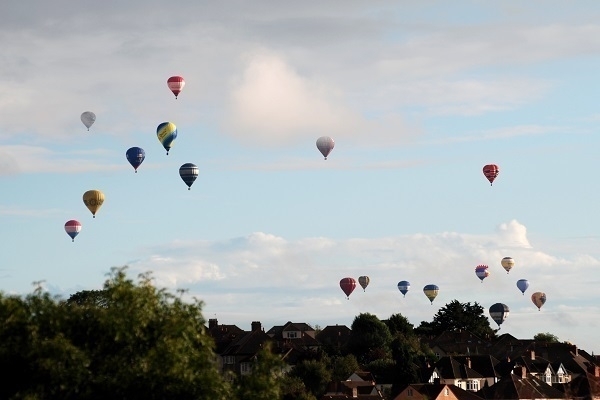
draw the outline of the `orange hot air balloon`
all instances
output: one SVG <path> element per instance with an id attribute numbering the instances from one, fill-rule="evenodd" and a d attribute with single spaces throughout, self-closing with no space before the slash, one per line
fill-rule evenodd
<path id="1" fill-rule="evenodd" d="M 488 164 L 490 165 L 485 165 L 483 168 L 483 173 L 490 183 L 490 185 L 492 185 L 494 180 L 495 180 L 499 173 L 499 168 L 497 165 L 493 164 Z"/>
<path id="2" fill-rule="evenodd" d="M 538 311 L 539 311 L 546 301 L 546 294 L 542 292 L 536 292 L 532 294 L 531 299 L 534 304 L 538 307 Z"/>

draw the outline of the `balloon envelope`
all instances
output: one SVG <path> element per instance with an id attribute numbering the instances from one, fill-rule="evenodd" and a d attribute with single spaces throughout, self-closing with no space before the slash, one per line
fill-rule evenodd
<path id="1" fill-rule="evenodd" d="M 501 264 L 504 269 L 509 273 L 510 270 L 514 267 L 515 263 L 512 257 L 505 257 L 501 260 Z"/>
<path id="2" fill-rule="evenodd" d="M 529 287 L 529 283 L 527 279 L 519 279 L 516 284 L 518 288 L 522 293 L 524 296 L 524 293 L 527 289 Z"/>
<path id="3" fill-rule="evenodd" d="M 349 299 L 350 294 L 353 292 L 356 287 L 357 284 L 355 279 L 350 277 L 347 277 L 340 280 L 340 287 L 347 297 Z"/>
<path id="4" fill-rule="evenodd" d="M 475 270 L 475 272 L 478 278 L 483 282 L 484 279 L 489 276 L 490 272 L 489 274 L 488 266 L 486 265 L 478 265 Z"/>
<path id="5" fill-rule="evenodd" d="M 410 283 L 407 281 L 403 280 L 403 281 L 398 282 L 397 286 L 399 290 L 403 295 L 405 298 L 406 293 L 409 291 L 410 287 Z"/>
<path id="6" fill-rule="evenodd" d="M 358 281 L 360 285 L 363 289 L 365 291 L 370 282 L 370 278 L 367 276 L 360 276 L 358 279 Z"/>
<path id="7" fill-rule="evenodd" d="M 532 294 L 531 299 L 534 304 L 538 307 L 539 311 L 544 304 L 545 304 L 546 300 L 546 294 L 542 292 L 536 292 Z"/>
<path id="8" fill-rule="evenodd" d="M 434 299 L 435 299 L 438 294 L 439 290 L 438 286 L 433 284 L 429 284 L 424 287 L 423 291 L 432 304 Z"/>
<path id="9" fill-rule="evenodd" d="M 189 163 L 185 163 L 180 167 L 179 172 L 181 178 L 185 182 L 188 187 L 188 190 L 190 190 L 192 185 L 196 179 L 198 175 L 198 168 L 195 164 Z"/>
<path id="10" fill-rule="evenodd" d="M 485 165 L 483 168 L 483 173 L 490 183 L 490 185 L 492 185 L 494 180 L 495 180 L 499 173 L 499 168 L 497 165 L 493 164 L 488 164 L 490 165 Z"/>
<path id="11" fill-rule="evenodd" d="M 89 129 L 94 123 L 96 119 L 96 115 L 92 112 L 90 111 L 86 111 L 81 114 L 80 118 L 83 124 Z"/>
<path id="12" fill-rule="evenodd" d="M 318 149 L 322 154 L 323 155 L 325 160 L 327 160 L 327 156 L 330 154 L 333 149 L 335 144 L 334 140 L 330 137 L 326 136 L 321 136 L 323 137 L 318 138 L 316 142 L 316 145 Z"/>
<path id="13" fill-rule="evenodd" d="M 158 139 L 167 151 L 167 156 L 173 142 L 177 136 L 177 129 L 175 125 L 171 122 L 164 122 L 159 124 L 156 131 Z"/>
<path id="14" fill-rule="evenodd" d="M 96 213 L 103 204 L 105 198 L 103 193 L 99 190 L 88 190 L 83 195 L 83 201 L 86 206 L 92 214 L 94 218 Z"/>
<path id="15" fill-rule="evenodd" d="M 64 228 L 67 234 L 71 237 L 73 242 L 74 242 L 75 237 L 78 235 L 81 230 L 82 226 L 80 222 L 76 220 L 70 220 L 65 223 Z"/>
<path id="16" fill-rule="evenodd" d="M 496 303 L 491 306 L 489 310 L 490 315 L 493 320 L 497 323 L 499 327 L 508 316 L 509 314 L 509 309 L 507 305 L 500 303 Z"/>
<path id="17" fill-rule="evenodd" d="M 128 161 L 132 166 L 134 168 L 135 172 L 137 172 L 137 168 L 141 165 L 145 158 L 145 153 L 143 149 L 139 147 L 130 147 L 126 152 L 126 157 Z"/>
<path id="18" fill-rule="evenodd" d="M 185 81 L 183 77 L 179 76 L 171 76 L 167 81 L 168 88 L 170 89 L 175 96 L 176 99 L 182 90 L 185 85 Z"/>

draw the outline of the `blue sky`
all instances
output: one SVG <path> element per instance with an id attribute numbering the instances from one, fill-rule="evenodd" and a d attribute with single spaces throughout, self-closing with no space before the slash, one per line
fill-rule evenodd
<path id="1" fill-rule="evenodd" d="M 291 321 L 317 325 L 350 324 L 358 313 L 369 312 L 383 319 L 400 312 L 416 326 L 452 300 L 480 303 L 486 311 L 495 302 L 507 303 L 511 311 L 501 330 L 523 339 L 545 331 L 597 354 L 600 311 L 600 214 L 596 211 L 600 185 L 594 178 L 598 150 L 600 39 L 600 6 L 596 2 L 512 1 L 415 2 L 402 1 L 284 2 L 130 1 L 126 4 L 58 1 L 2 4 L 0 83 L 0 216 L 1 220 L 0 291 L 27 294 L 38 280 L 51 292 L 66 297 L 79 290 L 100 289 L 111 267 L 128 265 L 132 277 L 151 270 L 157 285 L 173 290 L 183 288 L 204 301 L 204 316 L 248 329 L 255 319 L 267 327 Z M 168 157 L 155 135 L 158 123 L 174 121 L 179 132 Z M 347 300 L 339 287 L 340 278 L 370 276 L 367 291 L 357 290 Z M 81 197 L 89 189 L 102 189 L 107 199 L 94 219 Z M 199 176 L 189 192 L 177 169 L 189 161 L 199 166 Z M 124 156 L 127 148 L 141 146 L 147 155 L 136 175 Z M 314 144 L 324 134 L 335 139 L 336 146 L 326 162 Z M 166 86 L 171 75 L 182 75 L 187 82 L 177 101 Z M 65 221 L 77 218 L 84 226 L 73 244 L 63 229 Z M 481 172 L 484 164 L 499 164 L 500 175 L 491 187 Z M 544 291 L 549 299 L 540 312 L 529 299 L 534 291 Z M 441 288 L 432 306 L 421 289 L 432 282 Z M 79 116 L 90 109 L 98 118 L 88 133 Z M 491 275 L 481 283 L 473 271 L 478 264 L 489 264 Z M 508 275 L 499 264 L 504 256 L 513 256 L 516 266 Z M 405 279 L 413 285 L 404 299 L 395 285 Z M 515 283 L 524 277 L 532 284 L 523 297 Z"/>

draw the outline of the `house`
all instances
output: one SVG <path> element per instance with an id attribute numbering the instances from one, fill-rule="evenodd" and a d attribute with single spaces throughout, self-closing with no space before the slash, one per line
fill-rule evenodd
<path id="1" fill-rule="evenodd" d="M 453 385 L 465 390 L 472 392 L 477 392 L 481 387 L 493 385 L 502 377 L 495 367 L 501 362 L 490 355 L 471 355 L 469 356 L 445 356 L 439 359 L 433 367 L 428 380 L 429 383 L 439 382 L 441 384 Z"/>
<path id="2" fill-rule="evenodd" d="M 238 339 L 246 333 L 243 330 L 235 325 L 218 324 L 218 320 L 216 319 L 209 319 L 209 325 L 206 331 L 208 335 L 212 337 L 215 344 L 215 350 L 219 371 L 223 372 L 223 359 L 221 355 L 230 344 Z"/>
<path id="3" fill-rule="evenodd" d="M 350 328 L 345 325 L 339 325 L 329 325 L 316 334 L 316 338 L 322 345 L 328 353 L 333 354 L 331 353 L 341 354 L 344 347 L 348 341 L 350 336 L 352 332 Z"/>
<path id="4" fill-rule="evenodd" d="M 525 366 L 521 366 L 515 368 L 511 373 L 501 379 L 492 386 L 483 387 L 477 394 L 484 399 L 504 399 L 508 400 L 527 399 L 533 399 L 556 400 L 567 398 L 563 392 L 559 390 L 528 373 Z"/>
<path id="5" fill-rule="evenodd" d="M 458 330 L 456 331 L 446 331 L 435 337 L 431 338 L 422 338 L 421 340 L 429 346 L 436 355 L 438 357 L 450 355 L 461 355 L 484 354 L 489 354 L 488 350 L 491 346 L 491 342 L 481 338 L 471 332 L 464 330 Z"/>
<path id="6" fill-rule="evenodd" d="M 377 388 L 375 380 L 373 376 L 370 372 L 362 371 L 355 371 L 347 380 L 338 382 L 331 382 L 328 386 L 327 392 L 320 398 L 321 400 L 344 399 L 362 399 L 366 400 L 377 399 L 384 399 L 382 392 Z"/>
<path id="7" fill-rule="evenodd" d="M 261 351 L 266 343 L 272 341 L 270 337 L 263 330 L 260 322 L 254 320 L 251 332 L 245 332 L 229 344 L 221 353 L 223 365 L 222 371 L 225 372 L 229 371 L 238 376 L 249 374 L 252 370 L 252 366 L 256 359 L 257 354 Z"/>
<path id="8" fill-rule="evenodd" d="M 478 395 L 474 393 L 449 384 L 435 383 L 429 383 L 425 384 L 413 384 L 409 385 L 394 398 L 394 400 L 483 400 Z"/>

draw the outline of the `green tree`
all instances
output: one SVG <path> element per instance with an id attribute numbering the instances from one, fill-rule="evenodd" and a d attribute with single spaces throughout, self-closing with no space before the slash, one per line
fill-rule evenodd
<path id="1" fill-rule="evenodd" d="M 353 354 L 348 354 L 344 356 L 337 356 L 331 357 L 329 364 L 329 368 L 332 372 L 331 381 L 336 382 L 346 380 L 351 374 L 360 369 L 359 363 L 356 358 Z"/>
<path id="2" fill-rule="evenodd" d="M 108 399 L 174 399 L 191 400 L 232 398 L 230 389 L 217 370 L 212 339 L 204 333 L 204 319 L 201 313 L 202 302 L 185 303 L 182 299 L 152 285 L 149 273 L 140 275 L 137 283 L 127 277 L 125 268 L 113 268 L 103 287 L 102 303 L 94 296 L 81 295 L 74 298 L 95 298 L 94 301 L 64 301 L 38 289 L 26 297 L 0 295 L 0 367 L 4 372 L 0 393 L 1 399 L 55 399 L 68 400 Z"/>
<path id="3" fill-rule="evenodd" d="M 539 333 L 537 334 L 533 337 L 534 341 L 538 342 L 551 343 L 558 343 L 560 342 L 557 336 L 554 335 L 550 333 L 546 332 L 547 333 Z"/>
<path id="4" fill-rule="evenodd" d="M 292 377 L 296 377 L 301 379 L 308 391 L 317 398 L 320 398 L 326 391 L 328 383 L 332 380 L 332 373 L 326 360 L 303 360 L 295 365 L 289 374 Z"/>
<path id="5" fill-rule="evenodd" d="M 462 303 L 456 300 L 454 300 L 438 310 L 431 323 L 423 323 L 416 330 L 419 334 L 438 335 L 445 331 L 451 331 L 466 330 L 482 338 L 490 339 L 495 337 L 495 332 L 491 327 L 488 319 L 484 312 L 483 307 L 476 302 L 472 304 L 470 302 Z"/>
<path id="6" fill-rule="evenodd" d="M 391 315 L 387 320 L 383 321 L 388 327 L 393 337 L 396 333 L 400 333 L 407 337 L 414 335 L 414 326 L 410 323 L 406 317 L 399 313 Z"/>
<path id="7" fill-rule="evenodd" d="M 390 354 L 390 350 L 389 346 L 392 340 L 392 336 L 387 325 L 380 320 L 374 315 L 367 313 L 360 313 L 354 320 L 351 327 L 351 333 L 347 345 L 347 351 L 355 355 L 360 364 L 365 365 L 372 361 L 384 358 L 389 358 Z"/>
<path id="8" fill-rule="evenodd" d="M 313 394 L 309 392 L 304 383 L 299 377 L 294 377 L 286 375 L 281 378 L 282 396 L 283 394 L 282 400 L 315 400 L 317 399 Z"/>
<path id="9" fill-rule="evenodd" d="M 252 366 L 252 370 L 250 374 L 243 376 L 239 378 L 235 390 L 238 399 L 267 400 L 278 400 L 283 398 L 283 391 L 281 386 L 284 367 L 283 361 L 275 354 L 273 354 L 271 345 L 268 341 L 257 355 Z"/>

